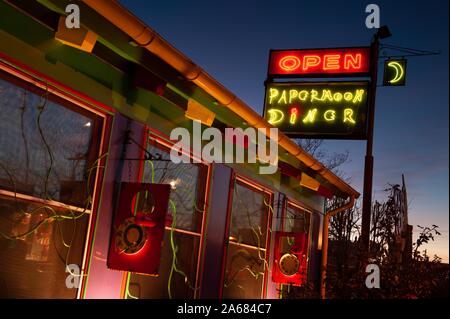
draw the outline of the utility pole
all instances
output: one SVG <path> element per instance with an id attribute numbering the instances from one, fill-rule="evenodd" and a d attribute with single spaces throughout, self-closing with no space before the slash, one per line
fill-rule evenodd
<path id="1" fill-rule="evenodd" d="M 371 47 L 371 79 L 369 103 L 367 140 L 366 149 L 364 173 L 363 199 L 362 214 L 361 243 L 363 251 L 369 253 L 370 229 L 371 218 L 372 196 L 373 174 L 373 144 L 374 126 L 375 102 L 377 83 L 378 64 L 379 44 L 379 33 L 377 32 L 374 37 Z"/>

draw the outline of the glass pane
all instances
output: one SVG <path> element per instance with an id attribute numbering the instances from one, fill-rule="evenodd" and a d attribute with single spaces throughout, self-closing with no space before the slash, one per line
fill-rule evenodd
<path id="1" fill-rule="evenodd" d="M 223 298 L 261 298 L 264 279 L 264 274 L 267 270 L 267 264 L 264 250 L 260 249 L 266 246 L 268 214 L 269 214 L 270 195 L 251 188 L 247 185 L 237 181 L 235 184 L 231 211 L 229 240 L 226 259 L 226 264 L 223 293 Z M 254 246 L 254 248 L 244 247 L 238 243 Z"/>
<path id="2" fill-rule="evenodd" d="M 231 242 L 228 246 L 227 260 L 223 292 L 223 298 L 244 299 L 250 298 L 253 299 L 257 299 L 261 298 L 261 294 L 263 287 L 263 283 L 265 267 L 265 255 L 264 251 L 240 246 Z"/>
<path id="3" fill-rule="evenodd" d="M 268 208 L 270 198 L 268 194 L 251 189 L 237 182 L 235 186 L 233 198 L 232 207 L 230 226 L 230 241 L 242 243 L 255 246 L 256 247 L 264 248 L 266 244 L 266 238 L 269 207 Z"/>
<path id="4" fill-rule="evenodd" d="M 81 267 L 86 232 L 89 218 L 88 214 L 74 213 L 77 219 L 49 220 L 25 237 L 13 239 L 5 237 L 19 236 L 30 232 L 34 226 L 54 214 L 69 216 L 73 216 L 69 211 L 53 211 L 41 205 L 32 204 L 10 198 L 0 197 L 0 298 L 76 298 L 77 289 L 66 287 L 66 264 L 75 264 Z"/>
<path id="5" fill-rule="evenodd" d="M 170 197 L 176 205 L 176 228 L 187 230 L 200 233 L 201 229 L 203 214 L 203 205 L 205 194 L 206 176 L 207 167 L 201 164 L 187 163 L 183 163 L 175 164 L 170 161 L 163 161 L 153 160 L 153 170 L 151 163 L 146 162 L 144 176 L 144 181 L 148 183 L 152 181 L 152 172 L 154 173 L 154 183 L 168 183 L 172 185 L 171 195 Z M 151 145 L 147 149 L 155 156 L 159 156 L 163 159 L 170 159 L 170 154 L 164 150 Z"/>
<path id="6" fill-rule="evenodd" d="M 34 87 L 28 87 L 7 75 L 0 73 L 0 188 L 18 192 L 46 199 L 50 199 L 77 206 L 84 207 L 87 199 L 87 182 L 89 171 L 98 156 L 101 128 L 101 118 L 77 107 L 77 112 L 73 111 L 68 103 Z"/>
<path id="7" fill-rule="evenodd" d="M 288 205 L 284 222 L 284 230 L 287 232 L 301 232 L 308 233 L 310 224 L 310 213 L 306 211 L 291 204 Z"/>
<path id="8" fill-rule="evenodd" d="M 200 241 L 200 237 L 174 232 L 174 242 L 177 249 L 177 268 L 186 274 L 186 277 L 179 273 L 173 271 L 171 283 L 171 290 L 172 298 L 193 298 L 194 295 L 198 253 Z M 168 285 L 170 273 L 172 268 L 173 252 L 170 241 L 170 230 L 166 230 L 164 237 L 164 242 L 162 250 L 161 262 L 159 270 L 159 276 L 155 277 L 138 274 L 131 274 L 129 288 L 130 294 L 135 297 L 142 299 L 165 299 L 169 298 L 168 291 Z"/>

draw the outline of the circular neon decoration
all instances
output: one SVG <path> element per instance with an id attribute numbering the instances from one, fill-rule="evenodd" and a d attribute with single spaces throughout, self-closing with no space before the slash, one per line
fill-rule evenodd
<path id="1" fill-rule="evenodd" d="M 285 253 L 280 259 L 280 271 L 286 276 L 294 276 L 298 271 L 299 266 L 300 268 L 300 262 L 295 254 Z"/>
<path id="2" fill-rule="evenodd" d="M 116 249 L 120 253 L 130 254 L 134 254 L 140 251 L 143 247 L 147 239 L 147 233 L 145 229 L 141 226 L 135 223 L 134 217 L 131 217 L 124 220 L 122 224 L 118 228 L 115 238 Z"/>
<path id="3" fill-rule="evenodd" d="M 279 67 L 284 70 L 289 72 L 292 71 L 297 70 L 295 69 L 299 68 L 301 63 L 299 58 L 295 56 L 289 55 L 290 56 L 286 56 L 280 59 L 279 63 Z"/>

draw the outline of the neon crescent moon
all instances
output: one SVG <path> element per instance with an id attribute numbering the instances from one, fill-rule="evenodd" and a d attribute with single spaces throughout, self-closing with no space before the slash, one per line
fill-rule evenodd
<path id="1" fill-rule="evenodd" d="M 396 73 L 394 79 L 388 81 L 392 84 L 395 83 L 396 83 L 402 79 L 404 74 L 404 71 L 402 65 L 397 62 L 390 62 L 389 61 L 388 66 L 395 69 Z"/>
<path id="2" fill-rule="evenodd" d="M 269 109 L 267 112 L 269 116 L 268 124 L 274 125 L 280 123 L 284 118 L 284 114 L 281 110 L 275 109 Z"/>

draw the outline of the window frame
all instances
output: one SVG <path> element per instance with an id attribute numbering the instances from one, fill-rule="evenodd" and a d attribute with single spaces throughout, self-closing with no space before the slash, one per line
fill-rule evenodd
<path id="1" fill-rule="evenodd" d="M 310 220 L 309 218 L 308 235 L 307 260 L 307 272 L 308 282 L 310 279 L 310 260 L 312 245 L 311 246 L 312 237 L 312 233 L 313 221 L 312 223 L 313 214 L 317 213 L 316 211 L 297 201 L 291 198 L 292 197 L 285 196 L 283 203 L 282 213 L 281 220 L 281 231 L 285 231 L 285 223 L 289 205 L 291 205 L 298 209 L 299 209 L 309 214 Z M 279 284 L 280 288 L 284 285 L 283 284 Z"/>
<path id="2" fill-rule="evenodd" d="M 242 187 L 246 187 L 249 189 L 260 193 L 269 195 L 269 203 L 271 206 L 267 208 L 267 216 L 266 243 L 265 248 L 260 248 L 250 245 L 233 243 L 233 245 L 245 247 L 245 248 L 263 251 L 265 259 L 269 265 L 264 271 L 263 282 L 260 295 L 260 299 L 265 299 L 267 295 L 267 282 L 270 268 L 271 240 L 273 230 L 272 228 L 274 196 L 274 191 L 270 188 L 239 173 L 233 172 L 229 189 L 227 216 L 223 252 L 223 258 L 221 272 L 219 298 L 223 297 L 224 284 L 225 278 L 225 272 L 227 265 L 228 247 L 230 243 L 229 239 L 230 233 L 230 226 L 235 185 L 236 183 L 240 183 Z"/>
<path id="3" fill-rule="evenodd" d="M 99 203 L 104 176 L 104 167 L 106 163 L 106 157 L 109 147 L 109 141 L 111 132 L 112 116 L 115 112 L 114 109 L 93 99 L 88 96 L 65 85 L 44 74 L 39 72 L 28 66 L 2 53 L 0 53 L 0 76 L 12 84 L 34 92 L 46 92 L 52 96 L 57 104 L 74 112 L 81 113 L 79 111 L 80 107 L 84 113 L 92 113 L 101 118 L 98 147 L 97 158 L 102 157 L 99 162 L 92 185 L 92 203 L 89 209 L 63 203 L 59 201 L 43 199 L 35 196 L 7 190 L 0 188 L 0 196 L 8 198 L 15 198 L 35 204 L 44 204 L 57 209 L 70 209 L 80 212 L 82 211 L 89 216 L 87 226 L 84 237 L 84 242 L 80 267 L 81 269 L 80 275 L 82 279 L 76 293 L 76 299 L 81 299 L 84 293 L 90 264 L 88 258 L 91 252 L 94 235 Z M 1 75 L 4 71 L 5 76 Z"/>
<path id="4" fill-rule="evenodd" d="M 283 205 L 281 223 L 281 231 L 285 231 L 285 222 L 287 217 L 288 209 L 289 205 L 293 206 L 297 209 L 299 209 L 309 214 L 310 219 L 309 222 L 308 231 L 308 235 L 311 235 L 312 217 L 315 211 L 309 208 L 308 208 L 304 205 L 286 196 Z M 309 242 L 308 244 L 308 250 L 309 248 Z"/>
<path id="5" fill-rule="evenodd" d="M 202 270 L 204 262 L 204 247 L 206 243 L 206 239 L 205 232 L 208 213 L 208 202 L 210 194 L 211 172 L 211 164 L 204 161 L 193 153 L 191 148 L 189 153 L 183 148 L 182 150 L 183 154 L 189 156 L 190 160 L 196 159 L 197 163 L 191 163 L 203 165 L 206 170 L 206 175 L 204 187 L 205 191 L 203 207 L 203 214 L 201 223 L 200 232 L 191 231 L 175 227 L 173 228 L 174 232 L 197 237 L 199 238 L 195 278 L 195 285 L 196 289 L 194 290 L 193 299 L 198 299 L 202 282 L 201 270 Z M 162 133 L 146 125 L 142 140 L 142 145 L 146 145 L 142 149 L 140 156 L 140 158 L 144 159 L 146 152 L 148 146 L 152 144 L 156 148 L 169 153 L 171 148 L 175 143 Z M 126 298 L 127 290 L 132 272 L 124 272 L 120 297 L 124 300 Z M 145 160 L 143 160 L 139 164 L 138 176 L 137 180 L 142 181 L 144 177 L 145 165 Z M 166 225 L 165 230 L 172 230 L 172 227 Z"/>

